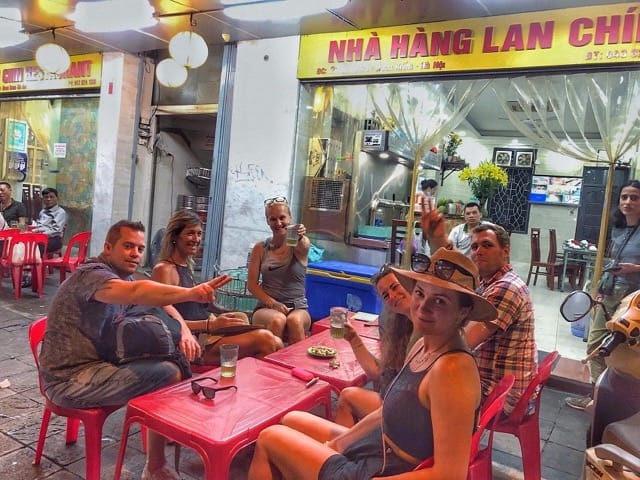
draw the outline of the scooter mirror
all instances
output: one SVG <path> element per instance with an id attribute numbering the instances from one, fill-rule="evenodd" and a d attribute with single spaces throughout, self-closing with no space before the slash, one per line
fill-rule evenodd
<path id="1" fill-rule="evenodd" d="M 588 314 L 596 303 L 587 292 L 577 290 L 570 293 L 561 304 L 560 311 L 564 319 L 569 322 L 575 322 L 580 320 Z"/>

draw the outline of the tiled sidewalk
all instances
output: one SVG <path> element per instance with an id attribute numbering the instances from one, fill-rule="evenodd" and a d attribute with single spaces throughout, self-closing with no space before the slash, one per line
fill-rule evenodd
<path id="1" fill-rule="evenodd" d="M 30 322 L 46 314 L 48 302 L 57 286 L 57 276 L 50 276 L 47 280 L 44 299 L 39 299 L 29 290 L 24 291 L 22 300 L 16 300 L 6 278 L 0 293 L 0 336 L 2 343 L 0 354 L 0 380 L 8 379 L 12 386 L 0 390 L 0 478 L 15 480 L 37 479 L 76 480 L 84 477 L 84 440 L 82 436 L 77 444 L 66 446 L 64 442 L 65 421 L 53 416 L 41 465 L 35 468 L 32 464 L 42 413 L 42 398 L 38 388 L 36 371 L 27 340 L 27 329 Z M 548 480 L 566 480 L 579 478 L 588 419 L 586 414 L 572 410 L 564 405 L 563 400 L 567 393 L 547 387 L 543 395 L 541 417 L 543 477 Z M 497 433 L 494 448 L 494 479 L 522 479 L 519 444 L 514 437 Z M 103 435 L 102 478 L 111 480 L 119 443 L 123 414 L 123 409 L 107 419 Z M 144 462 L 138 432 L 129 443 L 123 476 L 125 480 L 139 478 Z M 186 480 L 203 478 L 203 467 L 196 454 L 182 449 L 181 474 Z M 237 456 L 233 463 L 230 480 L 244 480 L 252 452 L 248 448 Z"/>

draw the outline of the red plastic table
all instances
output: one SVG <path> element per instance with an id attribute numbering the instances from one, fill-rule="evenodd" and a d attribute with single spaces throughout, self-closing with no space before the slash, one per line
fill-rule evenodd
<path id="1" fill-rule="evenodd" d="M 351 314 L 349 321 L 360 337 L 364 337 L 379 340 L 380 338 L 379 325 L 377 320 L 373 322 L 369 322 L 357 320 L 354 320 Z M 311 327 L 311 334 L 313 335 L 321 332 L 330 329 L 330 317 L 326 317 L 314 322 Z"/>
<path id="2" fill-rule="evenodd" d="M 237 391 L 233 389 L 218 392 L 212 401 L 191 392 L 190 379 L 133 399 L 128 402 L 123 428 L 122 439 L 115 471 L 115 480 L 120 479 L 130 426 L 134 423 L 138 423 L 180 444 L 193 449 L 201 455 L 204 464 L 206 480 L 227 479 L 232 458 L 240 449 L 256 440 L 259 432 L 268 426 L 278 423 L 283 415 L 293 410 L 308 410 L 318 405 L 323 405 L 328 419 L 331 411 L 331 389 L 327 383 L 320 381 L 306 389 L 306 382 L 292 376 L 289 370 L 257 359 L 248 357 L 238 360 L 236 377 L 220 379 L 219 367 L 203 375 L 215 377 L 220 381 L 215 386 L 237 385 Z"/>
<path id="3" fill-rule="evenodd" d="M 291 368 L 296 367 L 307 370 L 327 382 L 337 391 L 349 386 L 363 386 L 367 380 L 366 374 L 356 359 L 350 344 L 346 340 L 331 338 L 329 330 L 324 330 L 303 340 L 264 357 L 266 361 Z M 337 369 L 330 366 L 330 359 L 315 358 L 309 355 L 307 349 L 312 346 L 326 346 L 336 349 L 337 353 L 336 358 L 340 361 L 340 365 Z M 364 336 L 362 340 L 367 349 L 378 357 L 380 351 L 379 341 Z"/>

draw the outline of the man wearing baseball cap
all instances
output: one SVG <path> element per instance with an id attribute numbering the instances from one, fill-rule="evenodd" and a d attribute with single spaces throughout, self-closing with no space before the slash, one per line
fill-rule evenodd
<path id="1" fill-rule="evenodd" d="M 537 351 L 534 332 L 535 325 L 532 300 L 526 283 L 517 275 L 509 261 L 510 253 L 510 237 L 503 227 L 486 222 L 472 229 L 471 246 L 471 259 L 478 269 L 481 281 L 475 291 L 494 305 L 498 312 L 496 317 L 488 323 L 472 322 L 465 327 L 465 337 L 477 360 L 482 383 L 483 396 L 487 395 L 499 380 L 506 375 L 511 374 L 515 376 L 515 382 L 505 402 L 505 412 L 510 413 L 530 382 L 537 373 Z M 423 231 L 434 248 L 440 247 L 453 248 L 446 234 L 444 218 L 439 213 L 423 211 L 422 220 Z"/>

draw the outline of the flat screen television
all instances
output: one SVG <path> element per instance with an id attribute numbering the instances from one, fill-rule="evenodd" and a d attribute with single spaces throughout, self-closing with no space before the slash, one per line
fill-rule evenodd
<path id="1" fill-rule="evenodd" d="M 579 206 L 582 183 L 582 177 L 568 177 L 550 176 L 534 175 L 532 181 L 532 185 L 529 199 L 530 203 L 543 204 L 573 206 Z"/>

